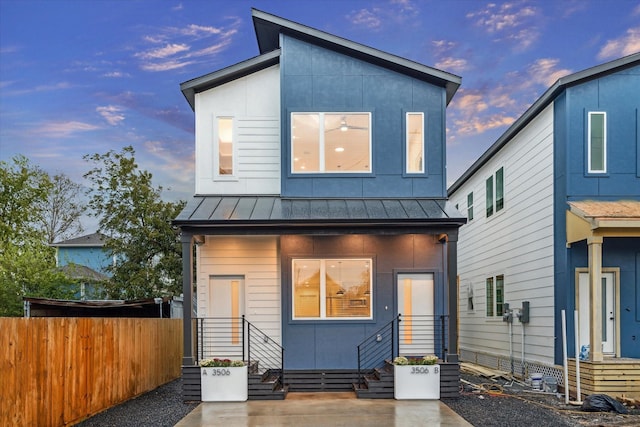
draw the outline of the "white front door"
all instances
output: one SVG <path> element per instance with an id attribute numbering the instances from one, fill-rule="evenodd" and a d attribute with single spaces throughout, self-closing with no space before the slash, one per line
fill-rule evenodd
<path id="1" fill-rule="evenodd" d="M 602 272 L 602 279 L 602 352 L 605 354 L 615 354 L 616 344 L 616 294 L 615 273 L 611 272 Z M 589 275 L 586 271 L 579 273 L 578 300 L 580 348 L 584 345 L 589 345 L 590 341 L 589 327 L 590 321 L 590 313 Z"/>
<path id="2" fill-rule="evenodd" d="M 245 313 L 244 276 L 210 276 L 209 283 L 209 308 L 207 317 L 214 318 L 207 322 L 213 328 L 215 328 L 215 332 L 212 331 L 210 337 L 213 339 L 208 343 L 214 347 L 213 353 L 217 356 L 224 356 L 230 354 L 236 354 L 242 347 L 242 337 L 243 323 L 241 319 Z"/>
<path id="3" fill-rule="evenodd" d="M 399 354 L 404 356 L 434 354 L 434 339 L 433 335 L 435 330 L 434 313 L 434 273 L 412 273 L 410 274 L 398 274 L 397 281 L 398 313 L 402 315 L 399 327 Z"/>

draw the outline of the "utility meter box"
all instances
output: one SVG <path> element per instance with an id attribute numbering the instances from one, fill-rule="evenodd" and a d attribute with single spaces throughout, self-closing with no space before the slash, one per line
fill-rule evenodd
<path id="1" fill-rule="evenodd" d="M 523 301 L 522 303 L 522 307 L 520 311 L 520 314 L 519 319 L 521 323 L 529 323 L 530 315 L 530 302 L 528 301 Z"/>

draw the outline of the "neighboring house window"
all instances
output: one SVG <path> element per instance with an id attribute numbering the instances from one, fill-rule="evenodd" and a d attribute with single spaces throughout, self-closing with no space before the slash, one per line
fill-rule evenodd
<path id="1" fill-rule="evenodd" d="M 293 173 L 371 173 L 371 113 L 291 113 L 291 140 L 292 164 L 291 169 Z"/>
<path id="2" fill-rule="evenodd" d="M 233 118 L 229 117 L 217 117 L 217 176 L 228 177 L 234 175 L 234 151 Z"/>
<path id="3" fill-rule="evenodd" d="M 606 113 L 602 112 L 589 112 L 588 117 L 588 173 L 606 173 Z"/>
<path id="4" fill-rule="evenodd" d="M 485 283 L 486 297 L 486 316 L 489 317 L 503 316 L 504 304 L 504 275 L 499 275 L 494 278 L 493 277 L 487 278 Z"/>
<path id="5" fill-rule="evenodd" d="M 473 192 L 472 192 L 468 194 L 467 199 L 467 213 L 468 219 L 469 221 L 473 220 Z"/>
<path id="6" fill-rule="evenodd" d="M 490 176 L 486 181 L 486 213 L 487 217 L 491 217 L 495 211 L 496 213 L 504 208 L 504 172 L 502 167 L 496 171 L 495 176 Z"/>
<path id="7" fill-rule="evenodd" d="M 352 319 L 372 319 L 372 276 L 372 259 L 294 259 L 292 263 L 293 305 L 293 319 L 317 320 Z"/>
<path id="8" fill-rule="evenodd" d="M 424 166 L 424 113 L 406 113 L 406 173 L 423 173 L 425 169 Z"/>

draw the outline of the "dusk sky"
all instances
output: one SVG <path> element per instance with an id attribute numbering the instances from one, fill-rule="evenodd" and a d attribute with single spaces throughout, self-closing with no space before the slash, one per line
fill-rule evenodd
<path id="1" fill-rule="evenodd" d="M 461 76 L 462 84 L 447 110 L 447 146 L 448 184 L 453 182 L 559 77 L 640 51 L 640 2 L 636 0 L 489 1 L 471 0 L 137 0 L 0 0 L 0 160 L 8 160 L 20 153 L 50 173 L 64 172 L 77 182 L 85 184 L 81 176 L 92 167 L 81 156 L 133 145 L 140 167 L 153 173 L 155 185 L 163 185 L 165 200 L 187 199 L 194 193 L 194 114 L 179 90 L 180 83 L 259 55 L 251 17 L 251 7 L 396 55 Z"/>

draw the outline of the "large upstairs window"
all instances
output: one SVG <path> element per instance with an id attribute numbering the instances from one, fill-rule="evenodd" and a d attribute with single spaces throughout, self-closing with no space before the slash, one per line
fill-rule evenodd
<path id="1" fill-rule="evenodd" d="M 331 113 L 317 112 L 315 113 L 291 113 L 291 148 L 292 158 L 291 171 L 296 174 L 315 173 L 371 173 L 371 113 Z"/>
<path id="2" fill-rule="evenodd" d="M 606 113 L 602 112 L 588 112 L 588 173 L 606 173 Z"/>

